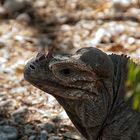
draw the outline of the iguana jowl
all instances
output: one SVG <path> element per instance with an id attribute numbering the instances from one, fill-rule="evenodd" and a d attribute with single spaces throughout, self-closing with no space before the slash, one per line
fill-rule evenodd
<path id="1" fill-rule="evenodd" d="M 127 63 L 128 59 L 124 56 L 114 55 L 108 55 L 100 50 L 95 48 L 90 47 L 78 50 L 75 54 L 71 55 L 50 55 L 40 54 L 35 58 L 28 62 L 25 68 L 24 73 L 25 79 L 38 88 L 54 96 L 61 105 L 63 106 L 69 117 L 75 126 L 87 140 L 140 140 L 140 113 L 131 109 L 131 105 L 130 102 L 124 102 L 125 88 L 125 82 L 127 74 Z"/>

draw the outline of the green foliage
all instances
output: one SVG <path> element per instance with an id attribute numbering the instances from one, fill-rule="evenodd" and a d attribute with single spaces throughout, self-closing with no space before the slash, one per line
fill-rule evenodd
<path id="1" fill-rule="evenodd" d="M 133 109 L 137 109 L 140 108 L 140 66 L 138 65 L 137 65 L 131 61 L 129 61 L 128 66 L 128 74 L 127 85 L 126 83 L 128 91 L 127 93 L 127 97 L 131 97 L 133 94 Z"/>

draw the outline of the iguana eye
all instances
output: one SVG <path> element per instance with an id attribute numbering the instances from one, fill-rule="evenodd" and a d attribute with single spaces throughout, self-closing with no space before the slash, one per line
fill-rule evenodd
<path id="1" fill-rule="evenodd" d="M 60 70 L 59 69 L 59 73 L 64 76 L 67 77 L 71 76 L 73 73 L 74 73 L 72 69 L 68 68 L 64 68 Z"/>

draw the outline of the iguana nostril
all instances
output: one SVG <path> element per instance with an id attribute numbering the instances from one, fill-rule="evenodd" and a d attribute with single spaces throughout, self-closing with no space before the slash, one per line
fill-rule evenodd
<path id="1" fill-rule="evenodd" d="M 34 65 L 32 64 L 31 63 L 29 67 L 31 70 L 35 70 L 36 69 Z"/>

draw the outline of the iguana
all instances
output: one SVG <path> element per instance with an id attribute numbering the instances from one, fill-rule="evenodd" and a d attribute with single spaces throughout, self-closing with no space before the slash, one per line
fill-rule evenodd
<path id="1" fill-rule="evenodd" d="M 62 105 L 69 117 L 75 126 L 84 137 L 88 140 L 140 140 L 140 112 L 132 109 L 131 104 L 131 98 L 127 103 L 124 99 L 125 93 L 125 83 L 127 75 L 127 66 L 128 58 L 123 55 L 108 55 L 102 51 L 96 48 L 90 47 L 80 49 L 74 54 L 60 55 L 56 54 L 54 55 L 50 51 L 47 56 L 45 53 L 39 53 L 36 58 L 34 58 L 30 61 L 29 61 L 25 67 L 24 74 L 25 79 L 33 85 L 38 88 L 54 96 L 58 102 Z"/>

